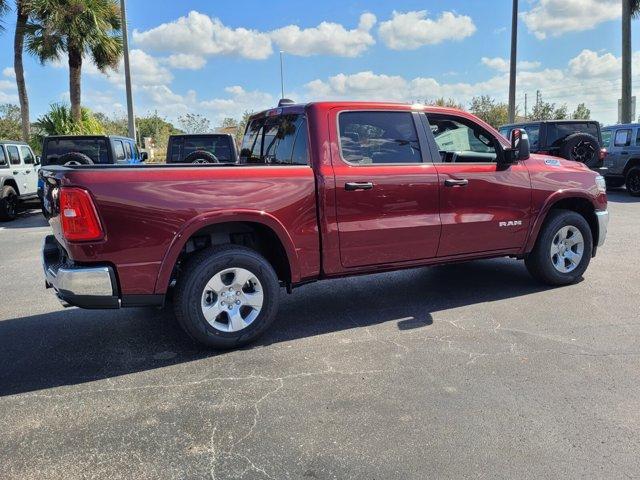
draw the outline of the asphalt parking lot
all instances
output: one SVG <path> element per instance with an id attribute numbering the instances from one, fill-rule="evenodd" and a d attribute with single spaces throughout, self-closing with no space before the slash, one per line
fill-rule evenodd
<path id="1" fill-rule="evenodd" d="M 191 343 L 172 320 L 171 310 L 86 311 L 62 308 L 51 292 L 44 289 L 39 257 L 40 242 L 49 229 L 40 215 L 32 212 L 9 224 L 0 224 L 0 477 L 14 479 L 84 478 L 343 479 L 512 478 L 640 478 L 640 202 L 620 191 L 610 194 L 611 221 L 608 240 L 580 284 L 552 290 L 534 283 L 521 262 L 503 259 L 316 283 L 284 295 L 280 315 L 271 332 L 256 345 L 239 351 L 215 354 Z"/>

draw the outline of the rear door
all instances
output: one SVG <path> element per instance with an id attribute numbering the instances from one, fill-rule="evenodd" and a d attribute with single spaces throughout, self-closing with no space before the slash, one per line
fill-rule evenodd
<path id="1" fill-rule="evenodd" d="M 407 110 L 361 110 L 341 111 L 337 108 L 330 117 L 330 131 L 340 148 L 332 161 L 336 185 L 336 209 L 341 263 L 346 268 L 409 262 L 436 257 L 441 228 L 439 216 L 438 174 L 429 156 L 425 135 L 418 114 Z"/>
<path id="2" fill-rule="evenodd" d="M 503 145 L 495 135 L 467 117 L 447 114 L 428 114 L 425 118 L 428 131 L 437 144 L 440 154 L 436 167 L 440 181 L 440 215 L 442 222 L 442 233 L 437 255 L 443 257 L 520 248 L 524 245 L 529 227 L 531 203 L 531 185 L 528 170 L 523 162 L 501 167 L 496 160 L 504 153 Z"/>
<path id="3" fill-rule="evenodd" d="M 33 192 L 29 192 L 28 185 L 27 176 L 25 172 L 27 169 L 23 162 L 20 153 L 19 145 L 5 145 L 6 151 L 9 158 L 10 170 L 17 184 L 19 190 L 18 195 L 27 195 Z"/>

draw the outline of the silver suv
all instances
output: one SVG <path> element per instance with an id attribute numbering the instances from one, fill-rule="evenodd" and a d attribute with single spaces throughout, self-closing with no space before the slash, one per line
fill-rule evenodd
<path id="1" fill-rule="evenodd" d="M 604 164 L 600 172 L 605 178 L 608 186 L 614 188 L 625 185 L 629 194 L 633 196 L 640 196 L 640 124 L 622 124 L 602 128 L 602 134 L 603 142 L 608 151 Z"/>

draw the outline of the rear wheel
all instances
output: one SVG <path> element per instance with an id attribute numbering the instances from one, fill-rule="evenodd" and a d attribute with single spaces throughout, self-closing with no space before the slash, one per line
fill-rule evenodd
<path id="1" fill-rule="evenodd" d="M 202 164 L 219 163 L 218 158 L 213 154 L 207 151 L 202 150 L 198 150 L 186 156 L 184 162 L 187 163 Z"/>
<path id="2" fill-rule="evenodd" d="M 267 260 L 256 252 L 245 247 L 229 245 L 210 248 L 198 253 L 187 262 L 177 284 L 174 307 L 176 316 L 183 329 L 194 339 L 208 346 L 221 349 L 238 347 L 256 339 L 268 328 L 275 318 L 279 301 L 279 285 L 277 275 Z"/>
<path id="3" fill-rule="evenodd" d="M 12 186 L 7 185 L 3 186 L 0 195 L 0 221 L 9 221 L 14 220 L 17 216 L 18 202 L 18 198 L 17 194 L 15 190 Z"/>
<path id="4" fill-rule="evenodd" d="M 582 163 L 589 167 L 596 167 L 599 162 L 600 145 L 597 139 L 592 135 L 584 133 L 574 133 L 565 138 L 559 148 L 560 156 L 566 159 Z"/>
<path id="5" fill-rule="evenodd" d="M 630 169 L 626 177 L 626 186 L 628 193 L 632 196 L 636 197 L 640 196 L 640 167 L 635 167 Z"/>
<path id="6" fill-rule="evenodd" d="M 579 280 L 587 269 L 592 255 L 593 243 L 592 233 L 589 224 L 583 216 L 575 212 L 566 210 L 553 210 L 549 215 L 539 234 L 535 247 L 525 259 L 525 264 L 533 277 L 547 284 L 556 286 L 571 284 Z"/>

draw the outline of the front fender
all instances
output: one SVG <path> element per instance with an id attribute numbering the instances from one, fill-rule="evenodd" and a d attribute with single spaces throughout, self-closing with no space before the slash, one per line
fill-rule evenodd
<path id="1" fill-rule="evenodd" d="M 539 234 L 540 230 L 550 211 L 554 205 L 563 200 L 575 198 L 585 199 L 593 206 L 594 211 L 598 209 L 598 205 L 595 201 L 594 197 L 584 190 L 575 189 L 575 190 L 570 189 L 568 190 L 563 190 L 552 193 L 546 200 L 536 216 L 536 218 L 531 228 L 527 242 L 523 253 L 530 253 L 534 247 Z"/>
<path id="2" fill-rule="evenodd" d="M 183 248 L 190 237 L 200 229 L 214 225 L 231 222 L 248 222 L 257 223 L 271 229 L 279 239 L 285 250 L 290 268 L 293 283 L 300 281 L 300 271 L 299 258 L 294 243 L 286 229 L 279 220 L 271 215 L 261 211 L 247 210 L 237 210 L 232 212 L 221 211 L 205 213 L 194 218 L 189 222 L 178 232 L 163 259 L 155 287 L 155 293 L 161 294 L 166 292 L 168 288 L 172 271 Z"/>

